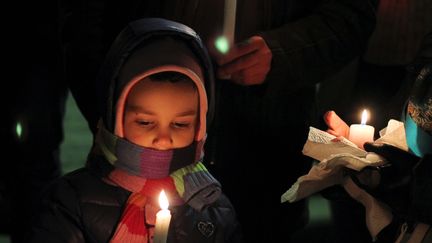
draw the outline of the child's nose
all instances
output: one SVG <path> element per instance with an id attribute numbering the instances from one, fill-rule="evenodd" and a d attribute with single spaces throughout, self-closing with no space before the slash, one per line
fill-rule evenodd
<path id="1" fill-rule="evenodd" d="M 153 145 L 155 149 L 162 150 L 167 150 L 172 148 L 173 142 L 171 135 L 171 133 L 167 130 L 163 129 L 159 129 L 153 141 Z"/>

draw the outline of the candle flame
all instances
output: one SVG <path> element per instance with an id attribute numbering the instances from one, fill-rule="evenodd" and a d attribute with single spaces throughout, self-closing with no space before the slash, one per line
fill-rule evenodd
<path id="1" fill-rule="evenodd" d="M 215 41 L 215 46 L 217 50 L 223 54 L 225 54 L 229 51 L 230 45 L 229 41 L 228 40 L 225 36 L 219 36 Z"/>
<path id="2" fill-rule="evenodd" d="M 368 113 L 366 109 L 364 109 L 362 113 L 361 123 L 362 125 L 366 125 L 366 123 L 368 119 Z"/>
<path id="3" fill-rule="evenodd" d="M 163 189 L 160 194 L 159 199 L 160 208 L 163 210 L 164 210 L 168 209 L 169 205 L 168 199 Z"/>

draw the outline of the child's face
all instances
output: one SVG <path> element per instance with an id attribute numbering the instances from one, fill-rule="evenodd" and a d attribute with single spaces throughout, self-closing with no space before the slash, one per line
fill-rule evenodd
<path id="1" fill-rule="evenodd" d="M 171 83 L 171 82 L 152 81 L 148 79 L 144 79 L 135 85 L 128 96 L 125 107 L 124 124 L 124 135 L 126 139 L 141 146 L 161 150 L 165 150 L 187 146 L 193 142 L 197 125 L 198 109 L 198 93 L 192 83 L 184 82 Z"/>

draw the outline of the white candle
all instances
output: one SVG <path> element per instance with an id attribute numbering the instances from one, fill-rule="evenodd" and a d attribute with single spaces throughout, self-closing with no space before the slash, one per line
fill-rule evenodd
<path id="1" fill-rule="evenodd" d="M 215 43 L 216 49 L 222 53 L 222 54 L 226 54 L 234 43 L 235 31 L 236 13 L 236 9 L 237 1 L 235 0 L 225 0 L 224 7 L 224 16 L 223 31 L 222 35 L 217 38 L 216 37 Z"/>
<path id="2" fill-rule="evenodd" d="M 363 149 L 363 146 L 365 142 L 373 142 L 374 140 L 374 132 L 375 130 L 373 126 L 367 125 L 366 124 L 368 112 L 365 109 L 362 114 L 361 124 L 354 124 L 350 126 L 349 135 L 349 140 L 351 141 L 358 146 L 358 147 Z"/>
<path id="3" fill-rule="evenodd" d="M 168 200 L 163 190 L 161 191 L 159 198 L 159 202 L 161 209 L 156 215 L 156 222 L 153 241 L 155 243 L 165 243 L 167 239 L 169 224 L 170 224 L 171 216 L 169 209 L 168 211 L 169 204 Z"/>
<path id="4" fill-rule="evenodd" d="M 236 13 L 236 9 L 237 1 L 235 0 L 225 0 L 224 9 L 224 23 L 223 34 L 227 39 L 229 45 L 231 46 L 234 42 L 235 31 Z"/>

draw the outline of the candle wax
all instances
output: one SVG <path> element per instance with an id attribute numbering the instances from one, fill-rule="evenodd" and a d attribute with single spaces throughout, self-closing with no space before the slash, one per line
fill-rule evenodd
<path id="1" fill-rule="evenodd" d="M 363 144 L 366 142 L 373 142 L 374 140 L 374 134 L 375 130 L 373 126 L 360 124 L 354 124 L 350 126 L 349 136 L 349 140 L 358 146 L 358 147 L 363 149 Z"/>
<path id="2" fill-rule="evenodd" d="M 236 14 L 236 10 L 237 0 L 225 0 L 224 13 L 224 19 L 223 36 L 228 39 L 228 44 L 231 46 L 234 42 L 235 30 Z"/>
<path id="3" fill-rule="evenodd" d="M 171 216 L 170 211 L 167 209 L 161 209 L 156 215 L 156 224 L 155 228 L 154 235 L 153 243 L 165 243 L 167 238 L 169 225 L 170 224 Z"/>

